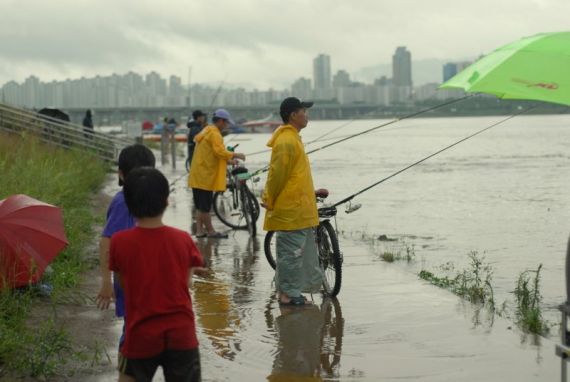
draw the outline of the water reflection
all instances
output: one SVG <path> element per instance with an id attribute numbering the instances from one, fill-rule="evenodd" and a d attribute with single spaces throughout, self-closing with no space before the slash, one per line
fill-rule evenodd
<path id="1" fill-rule="evenodd" d="M 270 301 L 265 311 L 268 329 L 277 336 L 277 346 L 271 374 L 266 378 L 270 381 L 321 381 L 339 377 L 340 362 L 344 324 L 340 305 L 338 300 L 325 298 L 320 307 L 316 305 L 301 307 L 295 307 L 279 306 L 279 316 L 274 319 L 271 306 L 276 300 Z"/>
<path id="2" fill-rule="evenodd" d="M 231 291 L 231 287 L 226 283 L 219 279 L 213 270 L 208 276 L 201 279 L 196 279 L 193 284 L 194 305 L 199 326 L 210 341 L 217 354 L 225 359 L 234 360 L 236 355 L 240 350 L 240 341 L 236 334 L 239 332 L 240 318 L 230 299 Z M 196 243 L 203 256 L 206 266 L 210 266 L 212 261 L 212 255 L 217 254 L 218 240 L 210 239 L 205 240 L 200 240 Z"/>
<path id="3" fill-rule="evenodd" d="M 248 303 L 253 301 L 252 293 L 255 291 L 251 288 L 255 285 L 255 265 L 257 261 L 260 247 L 259 239 L 250 237 L 249 237 L 245 253 L 240 243 L 236 243 L 232 249 L 233 261 L 233 268 L 231 275 L 234 282 L 233 295 L 233 302 L 240 304 Z"/>

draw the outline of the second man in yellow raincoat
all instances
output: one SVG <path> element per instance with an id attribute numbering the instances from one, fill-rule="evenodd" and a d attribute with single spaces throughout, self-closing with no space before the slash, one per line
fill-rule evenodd
<path id="1" fill-rule="evenodd" d="M 230 114 L 224 109 L 219 109 L 214 112 L 212 120 L 213 124 L 205 127 L 193 140 L 196 144 L 191 165 L 188 183 L 192 189 L 194 205 L 198 211 L 196 221 L 196 237 L 227 238 L 227 234 L 216 232 L 212 225 L 210 214 L 213 198 L 213 192 L 226 190 L 226 169 L 228 161 L 235 159 L 245 160 L 245 154 L 231 152 L 225 148 L 221 132 L 229 127 L 232 122 Z"/>

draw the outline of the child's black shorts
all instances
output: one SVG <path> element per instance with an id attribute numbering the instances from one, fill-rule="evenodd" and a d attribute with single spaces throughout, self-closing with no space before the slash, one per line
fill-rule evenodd
<path id="1" fill-rule="evenodd" d="M 213 191 L 210 191 L 194 188 L 192 189 L 194 205 L 196 209 L 202 212 L 210 212 L 212 206 L 213 196 Z"/>
<path id="2" fill-rule="evenodd" d="M 130 359 L 123 357 L 119 352 L 119 361 L 118 370 L 122 373 L 135 378 L 137 382 L 141 382 L 152 381 L 154 375 L 159 365 L 163 368 L 164 376 L 166 382 L 201 382 L 201 368 L 198 348 L 189 350 L 167 350 L 154 357 L 141 359 Z"/>

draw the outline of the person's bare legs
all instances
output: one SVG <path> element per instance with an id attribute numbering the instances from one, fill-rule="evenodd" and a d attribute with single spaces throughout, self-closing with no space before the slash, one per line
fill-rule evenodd
<path id="1" fill-rule="evenodd" d="M 210 235 L 215 233 L 215 231 L 212 224 L 211 217 L 209 212 L 206 212 L 198 211 L 197 216 L 197 224 L 196 233 L 199 237 L 200 236 L 206 233 Z"/>

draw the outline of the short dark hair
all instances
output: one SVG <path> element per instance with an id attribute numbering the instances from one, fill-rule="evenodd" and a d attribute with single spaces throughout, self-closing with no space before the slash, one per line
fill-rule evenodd
<path id="1" fill-rule="evenodd" d="M 122 149 L 119 155 L 118 162 L 118 169 L 122 172 L 123 178 L 126 178 L 133 169 L 144 166 L 153 167 L 155 166 L 155 157 L 151 150 L 147 147 L 141 144 L 133 144 Z M 119 185 L 121 186 L 125 183 L 119 178 Z"/>
<path id="2" fill-rule="evenodd" d="M 131 171 L 129 175 L 125 178 L 124 191 L 125 201 L 130 213 L 136 218 L 150 218 L 160 216 L 165 210 L 167 206 L 167 202 L 170 191 L 168 182 L 165 176 L 157 169 L 150 167 L 140 167 Z"/>
<path id="3" fill-rule="evenodd" d="M 193 119 L 196 120 L 200 117 L 202 116 L 206 117 L 206 114 L 204 113 L 200 110 L 195 110 L 192 114 Z"/>

